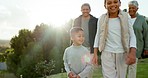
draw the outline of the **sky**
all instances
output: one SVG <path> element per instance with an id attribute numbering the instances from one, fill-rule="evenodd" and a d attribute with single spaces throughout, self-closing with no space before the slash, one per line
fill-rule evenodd
<path id="1" fill-rule="evenodd" d="M 96 17 L 98 17 L 102 14 L 106 12 L 106 10 L 104 7 L 104 0 L 0 0 L 0 39 L 4 39 L 9 40 L 14 36 L 18 34 L 18 31 L 25 28 L 26 29 L 32 30 L 34 29 L 36 25 L 38 25 L 42 23 L 49 24 L 57 26 L 61 26 L 71 19 L 74 19 L 80 15 L 81 15 L 81 5 L 84 3 L 89 3 L 91 7 L 91 14 Z M 137 0 L 139 4 L 139 8 L 138 12 L 143 15 L 147 17 L 148 17 L 148 11 L 146 11 L 146 9 L 148 6 L 148 0 Z M 122 10 L 126 8 L 128 8 L 128 2 L 131 0 L 121 0 L 121 7 L 120 7 Z"/>

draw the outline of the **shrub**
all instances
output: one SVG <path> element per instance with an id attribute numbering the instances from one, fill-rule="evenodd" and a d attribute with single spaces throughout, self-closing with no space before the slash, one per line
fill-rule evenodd
<path id="1" fill-rule="evenodd" d="M 37 74 L 43 76 L 41 77 L 46 77 L 46 76 L 51 74 L 51 73 L 54 69 L 55 68 L 55 64 L 53 60 L 52 60 L 48 62 L 45 60 L 46 61 L 42 61 L 36 64 L 35 66 L 35 70 Z"/>

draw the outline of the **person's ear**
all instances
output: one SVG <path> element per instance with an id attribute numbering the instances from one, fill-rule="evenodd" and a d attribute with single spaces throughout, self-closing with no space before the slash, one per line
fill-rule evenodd
<path id="1" fill-rule="evenodd" d="M 82 13 L 82 8 L 81 11 Z"/>
<path id="2" fill-rule="evenodd" d="M 91 9 L 88 11 L 91 12 Z"/>
<path id="3" fill-rule="evenodd" d="M 74 40 L 72 39 L 74 38 L 70 37 L 71 40 Z"/>
<path id="4" fill-rule="evenodd" d="M 137 12 L 138 10 L 140 8 L 137 8 Z"/>

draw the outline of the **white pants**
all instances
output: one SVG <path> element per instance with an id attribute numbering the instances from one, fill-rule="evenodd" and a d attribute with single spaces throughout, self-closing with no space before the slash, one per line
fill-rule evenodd
<path id="1" fill-rule="evenodd" d="M 102 67 L 103 78 L 126 78 L 127 68 L 127 64 L 125 62 L 126 53 L 115 53 L 107 52 L 103 51 L 101 55 Z"/>
<path id="2" fill-rule="evenodd" d="M 128 78 L 136 78 L 136 74 L 137 66 L 138 58 L 136 58 L 136 63 L 128 66 L 128 76 L 127 74 Z"/>

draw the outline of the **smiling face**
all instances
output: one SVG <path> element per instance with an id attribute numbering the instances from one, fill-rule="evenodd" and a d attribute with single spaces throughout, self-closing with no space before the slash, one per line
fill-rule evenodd
<path id="1" fill-rule="evenodd" d="M 73 45 L 78 46 L 83 44 L 84 40 L 84 32 L 82 31 L 77 31 L 79 32 L 74 32 L 71 37 L 72 42 L 73 40 Z"/>
<path id="2" fill-rule="evenodd" d="M 117 16 L 118 15 L 119 7 L 121 6 L 121 2 L 118 0 L 105 0 L 105 1 L 104 5 L 108 12 L 110 16 L 115 15 Z"/>
<path id="3" fill-rule="evenodd" d="M 128 11 L 130 16 L 133 18 L 136 17 L 136 12 L 137 14 L 138 7 L 135 6 L 131 4 L 127 7 L 129 7 L 129 11 Z"/>
<path id="4" fill-rule="evenodd" d="M 89 5 L 83 5 L 81 8 L 82 16 L 84 17 L 88 17 L 90 13 L 91 10 L 90 9 Z"/>

